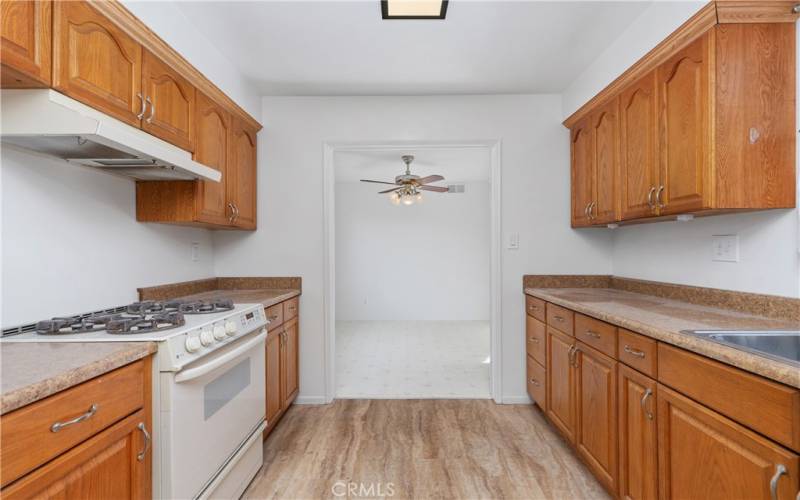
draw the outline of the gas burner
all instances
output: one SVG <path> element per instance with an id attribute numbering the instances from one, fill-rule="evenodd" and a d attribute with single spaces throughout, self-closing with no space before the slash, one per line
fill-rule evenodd
<path id="1" fill-rule="evenodd" d="M 136 334 L 157 332 L 181 326 L 185 324 L 185 319 L 183 313 L 173 311 L 163 313 L 135 316 L 120 316 L 108 322 L 106 326 L 106 331 L 111 334 Z"/>
<path id="2" fill-rule="evenodd" d="M 178 311 L 185 314 L 201 314 L 214 313 L 233 310 L 234 304 L 232 299 L 223 299 L 225 298 L 206 301 L 200 300 L 183 302 L 178 305 Z"/>
<path id="3" fill-rule="evenodd" d="M 140 315 L 174 312 L 178 311 L 182 301 L 176 300 L 170 301 L 146 301 L 136 302 L 128 305 L 126 309 L 129 314 Z"/>
<path id="4" fill-rule="evenodd" d="M 93 332 L 105 330 L 108 323 L 114 320 L 121 318 L 121 315 L 115 314 L 105 314 L 103 315 L 75 316 L 71 317 L 57 317 L 50 320 L 39 321 L 36 325 L 36 333 L 42 335 L 60 335 Z"/>

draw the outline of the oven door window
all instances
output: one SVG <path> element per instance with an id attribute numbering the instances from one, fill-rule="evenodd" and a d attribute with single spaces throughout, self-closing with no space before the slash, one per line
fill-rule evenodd
<path id="1" fill-rule="evenodd" d="M 250 358 L 247 358 L 231 368 L 206 385 L 204 388 L 204 419 L 207 420 L 244 390 L 251 382 Z"/>

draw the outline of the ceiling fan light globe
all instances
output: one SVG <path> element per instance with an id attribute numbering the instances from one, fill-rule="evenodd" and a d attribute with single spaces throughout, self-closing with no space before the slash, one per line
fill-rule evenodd
<path id="1" fill-rule="evenodd" d="M 402 198 L 402 202 L 403 204 L 408 206 L 414 204 L 414 197 L 410 195 L 404 195 Z"/>

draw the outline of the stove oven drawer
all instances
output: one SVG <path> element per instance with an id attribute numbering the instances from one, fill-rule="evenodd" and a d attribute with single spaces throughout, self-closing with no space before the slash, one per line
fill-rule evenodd
<path id="1" fill-rule="evenodd" d="M 0 437 L 2 441 L 0 452 L 0 478 L 4 486 L 96 434 L 144 406 L 145 393 L 144 382 L 144 361 L 139 361 L 98 377 L 2 416 L 0 420 Z"/>

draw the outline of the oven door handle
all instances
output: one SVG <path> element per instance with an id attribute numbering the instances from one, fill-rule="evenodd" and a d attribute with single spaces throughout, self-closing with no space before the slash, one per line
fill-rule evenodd
<path id="1" fill-rule="evenodd" d="M 264 341 L 267 335 L 266 330 L 263 330 L 253 338 L 247 341 L 241 345 L 206 363 L 195 367 L 179 371 L 175 377 L 175 382 L 179 383 L 189 381 L 200 377 L 222 366 L 246 352 L 250 350 L 258 344 Z"/>

